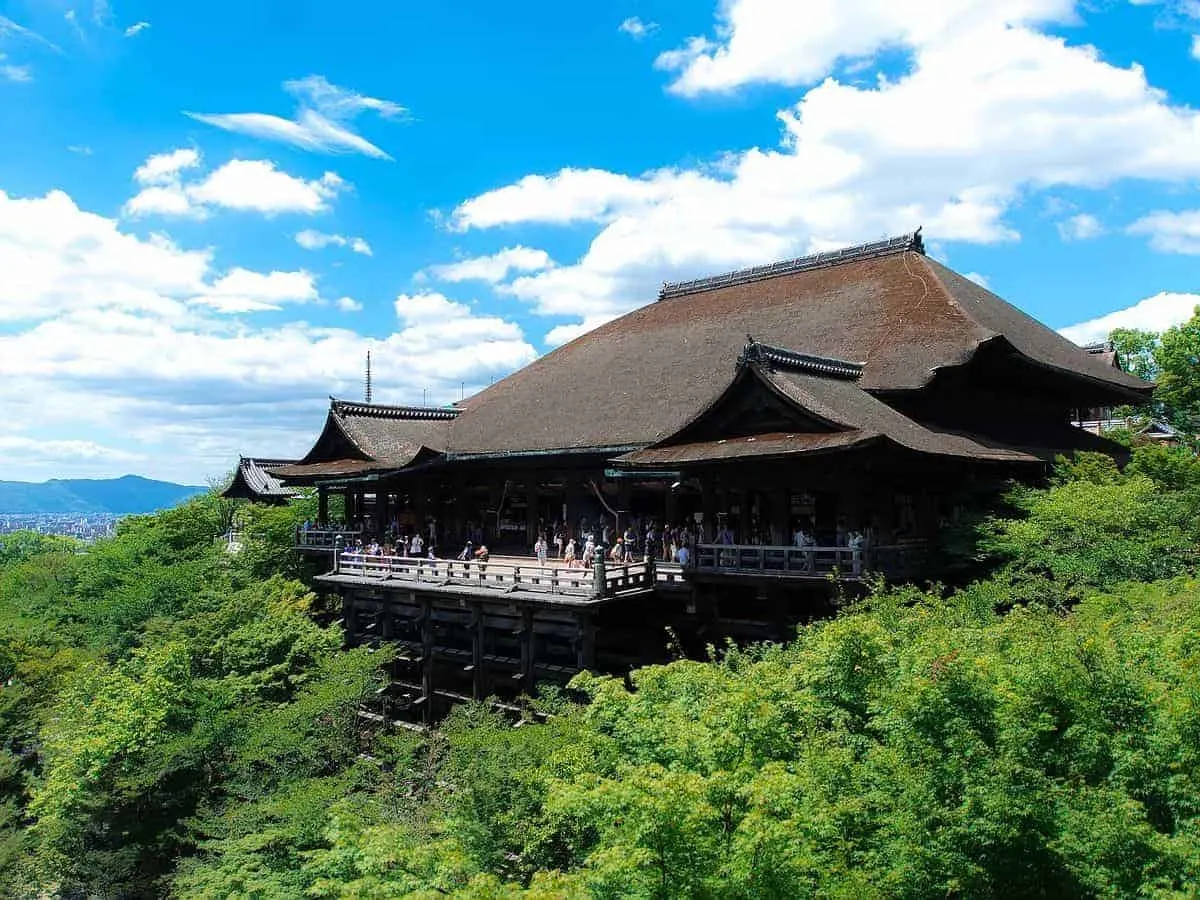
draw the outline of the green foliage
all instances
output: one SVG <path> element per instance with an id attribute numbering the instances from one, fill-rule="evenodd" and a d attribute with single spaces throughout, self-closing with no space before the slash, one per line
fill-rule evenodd
<path id="1" fill-rule="evenodd" d="M 789 644 L 725 648 L 710 659 L 643 668 L 626 680 L 581 674 L 572 685 L 588 702 L 542 701 L 546 721 L 519 723 L 480 704 L 459 707 L 435 732 L 386 734 L 363 727 L 356 710 L 378 685 L 387 652 L 343 651 L 340 632 L 319 628 L 308 615 L 317 604 L 289 550 L 295 525 L 313 513 L 305 504 L 239 510 L 246 549 L 231 556 L 215 538 L 228 509 L 211 497 L 123 525 L 117 537 L 80 553 L 71 546 L 27 544 L 0 564 L 0 895 L 18 897 L 554 898 L 1184 898 L 1200 887 L 1200 583 L 1194 570 L 1200 524 L 1200 464 L 1184 451 L 1138 446 L 1124 472 L 1103 456 L 1062 459 L 1049 486 L 1013 491 L 1008 514 L 987 519 L 980 540 L 1001 568 L 954 594 L 883 586 L 833 619 L 804 626 Z"/>
<path id="2" fill-rule="evenodd" d="M 1200 310 L 1187 322 L 1169 329 L 1161 335 L 1159 345 L 1155 351 L 1155 358 L 1160 371 L 1155 397 L 1168 409 L 1174 423 L 1194 434 L 1200 424 Z"/>
<path id="3" fill-rule="evenodd" d="M 1158 447 L 1137 448 L 1125 473 L 1120 472 L 1110 458 L 1099 454 L 1080 454 L 1072 460 L 1061 460 L 1053 484 L 1047 489 L 1017 488 L 1009 495 L 1009 503 L 1024 515 L 1017 518 L 992 518 L 984 527 L 980 547 L 1007 562 L 1007 576 L 1026 581 L 1036 579 L 1053 584 L 1054 595 L 1061 600 L 1076 599 L 1092 588 L 1113 586 L 1126 581 L 1147 581 L 1170 578 L 1193 570 L 1197 560 L 1197 547 L 1200 542 L 1200 464 L 1185 451 Z"/>

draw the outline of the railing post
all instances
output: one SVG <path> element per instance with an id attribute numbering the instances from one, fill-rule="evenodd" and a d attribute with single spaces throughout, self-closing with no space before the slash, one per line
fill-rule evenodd
<path id="1" fill-rule="evenodd" d="M 603 545 L 596 547 L 593 569 L 594 584 L 593 587 L 593 596 L 598 597 L 602 597 L 606 595 L 607 591 L 606 576 L 605 549 Z"/>
<path id="2" fill-rule="evenodd" d="M 656 585 L 656 559 L 652 556 L 647 559 L 644 578 L 646 578 L 645 586 L 652 588 Z"/>
<path id="3" fill-rule="evenodd" d="M 341 535 L 336 535 L 334 544 L 333 574 L 339 574 L 341 565 L 341 555 L 343 547 L 343 540 Z"/>

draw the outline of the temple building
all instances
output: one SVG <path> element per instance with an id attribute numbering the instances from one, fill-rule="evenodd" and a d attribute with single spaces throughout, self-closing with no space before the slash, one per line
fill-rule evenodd
<path id="1" fill-rule="evenodd" d="M 619 669 L 662 655 L 664 626 L 699 644 L 723 637 L 783 637 L 792 623 L 818 613 L 834 579 L 852 583 L 876 572 L 894 578 L 935 576 L 927 549 L 968 495 L 1016 479 L 1037 479 L 1058 454 L 1086 448 L 1120 453 L 1118 446 L 1073 424 L 1078 410 L 1144 404 L 1153 388 L 1101 355 L 1081 349 L 984 288 L 926 256 L 920 233 L 664 287 L 657 300 L 583 335 L 457 405 L 433 408 L 332 401 L 323 429 L 304 458 L 269 470 L 283 485 L 316 487 L 321 514 L 297 536 L 298 547 L 316 552 L 338 550 L 322 583 L 343 596 L 350 640 L 393 640 L 403 646 L 398 703 L 432 705 L 438 697 L 511 695 L 585 668 Z M 540 535 L 554 558 L 572 540 L 601 546 L 583 568 L 530 560 Z M 420 555 L 441 559 L 414 563 L 412 536 L 419 534 Z M 491 552 L 487 563 L 468 562 L 482 544 Z M 360 544 L 378 543 L 392 552 L 359 553 Z"/>

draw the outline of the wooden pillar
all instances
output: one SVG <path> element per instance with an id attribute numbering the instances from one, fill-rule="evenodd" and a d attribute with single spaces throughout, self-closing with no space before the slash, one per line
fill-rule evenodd
<path id="1" fill-rule="evenodd" d="M 578 628 L 576 647 L 576 665 L 580 671 L 593 669 L 595 662 L 595 630 L 590 611 L 583 611 L 578 614 L 577 624 Z"/>
<path id="2" fill-rule="evenodd" d="M 530 473 L 526 476 L 525 484 L 527 508 L 527 523 L 526 540 L 527 546 L 532 547 L 537 538 L 539 516 L 538 515 L 538 482 L 536 474 Z"/>
<path id="3" fill-rule="evenodd" d="M 345 646 L 349 649 L 357 646 L 357 622 L 356 607 L 353 595 L 348 592 L 342 596 L 343 627 L 345 642 Z"/>
<path id="4" fill-rule="evenodd" d="M 520 611 L 521 617 L 521 655 L 520 660 L 522 689 L 527 693 L 532 694 L 534 687 L 534 664 L 535 644 L 532 608 L 527 604 L 523 604 Z"/>
<path id="5" fill-rule="evenodd" d="M 424 717 L 428 720 L 432 714 L 434 671 L 434 644 L 431 600 L 427 597 L 421 601 L 422 654 L 422 693 L 424 701 Z"/>
<path id="6" fill-rule="evenodd" d="M 775 532 L 779 544 L 786 545 L 791 543 L 791 492 L 790 483 L 785 482 L 781 487 L 776 487 L 769 497 L 771 513 L 770 526 Z"/>
<path id="7" fill-rule="evenodd" d="M 675 490 L 671 487 L 671 483 L 667 483 L 665 491 L 664 516 L 663 524 L 664 528 L 668 526 L 677 524 L 678 510 L 678 497 Z"/>
<path id="8" fill-rule="evenodd" d="M 355 492 L 348 488 L 344 491 L 344 515 L 346 527 L 351 528 L 355 527 L 357 516 L 357 505 Z"/>
<path id="9" fill-rule="evenodd" d="M 701 479 L 702 501 L 702 512 L 703 516 L 702 535 L 698 537 L 698 543 L 712 542 L 716 541 L 716 521 L 717 501 L 714 484 L 711 478 L 706 476 Z"/>
<path id="10" fill-rule="evenodd" d="M 323 525 L 328 523 L 328 492 L 326 486 L 318 486 L 318 508 L 317 521 Z"/>
<path id="11" fill-rule="evenodd" d="M 390 522 L 391 512 L 390 496 L 386 488 L 381 489 L 377 488 L 376 499 L 376 530 L 381 539 L 386 533 Z"/>
<path id="12" fill-rule="evenodd" d="M 484 653 L 485 649 L 485 622 L 482 604 L 473 604 L 471 621 L 472 635 L 472 697 L 477 700 L 484 699 L 486 686 L 485 679 Z"/>

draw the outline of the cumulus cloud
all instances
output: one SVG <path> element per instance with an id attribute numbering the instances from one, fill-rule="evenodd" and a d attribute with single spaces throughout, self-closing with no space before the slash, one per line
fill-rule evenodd
<path id="1" fill-rule="evenodd" d="M 1114 328 L 1136 329 L 1160 332 L 1190 319 L 1200 304 L 1200 294 L 1163 292 L 1140 301 L 1129 307 L 1061 329 L 1061 334 L 1076 343 L 1084 344 L 1105 340 Z"/>
<path id="2" fill-rule="evenodd" d="M 784 0 L 726 0 L 718 5 L 714 37 L 695 36 L 681 47 L 661 54 L 656 65 L 678 74 L 670 89 L 685 95 L 734 90 L 752 83 L 771 83 L 794 86 L 816 83 L 840 62 L 867 60 L 886 47 L 931 48 L 985 31 L 997 32 L 1007 27 L 1070 18 L 1073 13 L 1073 0 L 1011 0 L 1002 4 L 971 0 L 924 0 L 919 16 L 906 6 L 871 0 L 811 0 L 802 4 Z"/>
<path id="3" fill-rule="evenodd" d="M 518 325 L 498 316 L 476 316 L 468 303 L 424 294 L 400 303 L 395 322 L 380 333 L 363 334 L 339 321 L 336 328 L 228 312 L 305 303 L 314 312 L 317 289 L 310 273 L 216 268 L 210 251 L 186 249 L 161 236 L 141 237 L 123 232 L 118 221 L 79 208 L 66 193 L 55 191 L 43 197 L 19 198 L 0 193 L 0 358 L 0 407 L 6 411 L 7 433 L 32 441 L 20 423 L 38 423 L 37 440 L 72 440 L 144 455 L 137 471 L 192 482 L 227 471 L 240 452 L 298 454 L 306 450 L 321 424 L 328 395 L 358 396 L 363 350 L 371 345 L 377 397 L 384 402 L 418 402 L 424 389 L 431 403 L 458 399 L 462 383 L 473 391 L 531 360 L 535 354 Z M 44 460 L 2 452 L 8 477 L 25 478 L 60 472 Z M 96 474 L 120 474 L 131 467 L 122 460 L 95 458 L 91 464 Z M 358 305 L 351 297 L 332 301 L 342 311 Z"/>
<path id="4" fill-rule="evenodd" d="M 193 149 L 182 149 L 152 156 L 135 171 L 134 180 L 143 188 L 124 205 L 125 214 L 137 217 L 146 215 L 205 217 L 215 208 L 258 212 L 269 215 L 284 213 L 316 214 L 327 210 L 332 199 L 347 186 L 336 173 L 327 172 L 318 179 L 305 180 L 282 171 L 271 161 L 233 159 L 200 179 L 185 183 L 183 173 L 202 164 L 199 152 Z"/>
<path id="5" fill-rule="evenodd" d="M 782 132 L 777 146 L 734 150 L 701 165 L 667 166 L 639 174 L 572 168 L 527 176 L 463 201 L 446 219 L 458 231 L 530 225 L 591 226 L 593 237 L 578 261 L 517 278 L 502 289 L 547 315 L 579 315 L 583 297 L 592 316 L 624 311 L 651 298 L 661 282 L 755 264 L 911 230 L 918 225 L 943 242 L 997 243 L 1019 238 L 1006 215 L 1028 195 L 1052 189 L 1097 190 L 1129 177 L 1165 184 L 1186 183 L 1200 175 L 1200 157 L 1194 152 L 1200 112 L 1170 102 L 1138 66 L 1113 66 L 1097 50 L 1036 29 L 1039 22 L 1068 20 L 1075 13 L 1071 0 L 1023 0 L 1002 4 L 973 0 L 931 0 L 917 17 L 906 7 L 869 0 L 820 0 L 815 5 L 766 0 L 733 0 L 720 4 L 715 38 L 688 54 L 665 57 L 680 93 L 696 94 L 767 82 L 803 86 L 798 101 L 777 113 Z M 841 65 L 901 47 L 911 63 L 902 75 L 851 84 L 839 79 Z M 1087 219 L 1075 221 L 1073 235 L 1088 233 Z"/>
<path id="6" fill-rule="evenodd" d="M 363 112 L 373 112 L 388 120 L 405 116 L 407 110 L 395 102 L 360 94 L 332 84 L 322 76 L 314 75 L 306 78 L 284 82 L 283 88 L 296 98 L 299 104 L 293 119 L 288 119 L 273 114 L 256 112 L 216 114 L 185 112 L 190 118 L 224 130 L 289 144 L 311 152 L 334 153 L 350 152 L 388 160 L 392 157 L 351 129 L 350 124 Z"/>
<path id="7" fill-rule="evenodd" d="M 1098 219 L 1093 215 L 1081 213 L 1060 222 L 1056 226 L 1061 238 L 1067 241 L 1077 241 L 1091 239 L 1104 233 L 1104 228 Z"/>
<path id="8" fill-rule="evenodd" d="M 295 235 L 296 243 L 303 248 L 309 250 L 317 250 L 332 246 L 339 247 L 347 247 L 357 254 L 372 256 L 372 249 L 366 240 L 360 237 L 349 237 L 338 234 L 327 234 L 311 229 L 305 229 Z"/>
<path id="9" fill-rule="evenodd" d="M 638 41 L 642 40 L 659 29 L 659 25 L 654 22 L 646 22 L 636 16 L 625 19 L 618 27 L 619 31 L 628 35 Z"/>
<path id="10" fill-rule="evenodd" d="M 357 312 L 363 310 L 363 305 L 356 300 L 348 296 L 344 296 L 335 301 L 335 305 L 337 309 L 343 312 Z"/>
<path id="11" fill-rule="evenodd" d="M 195 298 L 193 302 L 227 313 L 254 312 L 280 309 L 285 303 L 306 303 L 318 299 L 318 293 L 315 278 L 307 271 L 261 273 L 239 268 L 235 268 L 215 282 L 209 290 Z"/>
<path id="12" fill-rule="evenodd" d="M 475 280 L 496 284 L 508 278 L 510 273 L 540 271 L 553 267 L 554 263 L 549 254 L 542 250 L 517 245 L 487 256 L 467 258 L 454 263 L 431 266 L 426 272 L 440 280 L 454 283 Z"/>
<path id="13" fill-rule="evenodd" d="M 1200 254 L 1200 210 L 1178 212 L 1158 211 L 1139 219 L 1127 229 L 1132 234 L 1149 236 L 1151 247 L 1162 252 L 1186 254 Z"/>

